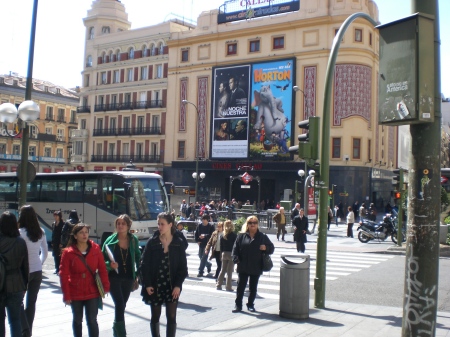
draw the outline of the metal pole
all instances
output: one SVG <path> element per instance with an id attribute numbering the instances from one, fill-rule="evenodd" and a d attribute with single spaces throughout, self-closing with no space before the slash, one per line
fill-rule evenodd
<path id="1" fill-rule="evenodd" d="M 403 224 L 402 225 L 403 219 L 403 204 L 405 191 L 404 190 L 404 171 L 401 167 L 399 170 L 399 184 L 400 198 L 398 208 L 398 217 L 397 219 L 398 223 L 397 244 L 400 248 L 402 246 L 403 236 L 402 230 Z"/>
<path id="2" fill-rule="evenodd" d="M 328 200 L 329 172 L 330 131 L 330 120 L 332 85 L 336 60 L 340 44 L 346 30 L 353 21 L 358 18 L 365 18 L 376 27 L 376 23 L 367 13 L 355 13 L 347 18 L 339 30 L 334 39 L 327 67 L 323 102 L 322 125 L 322 135 L 320 161 L 320 179 L 322 182 L 319 194 L 319 216 L 320 222 L 318 231 L 317 248 L 316 277 L 314 281 L 315 297 L 315 307 L 320 308 L 325 308 L 326 264 L 327 236 L 327 210 Z"/>
<path id="3" fill-rule="evenodd" d="M 409 168 L 408 173 L 408 215 L 405 272 L 405 291 L 403 305 L 402 336 L 435 336 L 436 330 L 438 295 L 439 265 L 439 226 L 440 204 L 440 149 L 441 121 L 440 50 L 439 18 L 438 1 L 411 0 L 411 6 L 412 14 L 417 12 L 434 16 L 434 70 L 430 64 L 426 68 L 434 72 L 434 92 L 428 94 L 433 98 L 434 112 L 434 122 L 414 125 L 410 126 L 411 139 Z M 422 84 L 418 82 L 418 88 Z"/>
<path id="4" fill-rule="evenodd" d="M 25 121 L 20 121 L 22 129 L 22 137 L 21 160 L 21 168 L 19 182 L 20 180 L 20 188 L 19 207 L 26 204 L 26 200 L 28 173 L 29 130 L 29 129 Z M 25 100 L 31 100 L 32 86 L 32 79 L 34 56 L 35 35 L 36 29 L 37 12 L 38 4 L 38 0 L 34 0 L 32 16 L 30 39 L 29 50 L 28 63 L 27 76 L 25 96 Z"/>

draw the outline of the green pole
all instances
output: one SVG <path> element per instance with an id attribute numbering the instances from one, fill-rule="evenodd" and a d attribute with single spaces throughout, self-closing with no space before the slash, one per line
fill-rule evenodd
<path id="1" fill-rule="evenodd" d="M 332 86 L 336 60 L 341 41 L 347 29 L 352 22 L 358 18 L 364 18 L 375 26 L 377 24 L 367 13 L 355 13 L 346 19 L 339 30 L 334 39 L 327 67 L 324 92 L 322 120 L 322 134 L 320 164 L 320 179 L 322 182 L 320 186 L 319 197 L 319 218 L 320 222 L 318 231 L 317 246 L 316 277 L 314 281 L 315 297 L 315 307 L 320 308 L 325 308 L 326 268 L 327 232 L 327 212 L 328 198 L 329 174 L 330 129 L 330 119 Z"/>
<path id="2" fill-rule="evenodd" d="M 397 244 L 400 248 L 402 246 L 403 236 L 402 230 L 403 222 L 403 204 L 405 191 L 404 190 L 404 171 L 401 167 L 399 170 L 399 184 L 400 198 L 398 208 L 398 225 L 397 240 Z"/>
<path id="3" fill-rule="evenodd" d="M 412 14 L 417 12 L 434 16 L 434 66 L 423 64 L 419 65 L 434 73 L 434 93 L 429 93 L 433 98 L 434 103 L 431 111 L 434 115 L 434 121 L 430 123 L 411 125 L 410 129 L 411 139 L 408 178 L 408 213 L 404 292 L 402 330 L 402 336 L 436 336 L 438 293 L 439 267 L 439 226 L 440 204 L 440 149 L 441 121 L 440 50 L 439 17 L 438 0 L 411 0 Z"/>

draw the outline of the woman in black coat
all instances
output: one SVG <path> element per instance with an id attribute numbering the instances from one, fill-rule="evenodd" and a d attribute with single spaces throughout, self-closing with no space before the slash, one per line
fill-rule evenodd
<path id="1" fill-rule="evenodd" d="M 247 307 L 250 312 L 255 312 L 254 301 L 256 297 L 257 289 L 259 278 L 262 273 L 262 261 L 263 253 L 268 254 L 273 254 L 274 250 L 274 245 L 267 236 L 259 231 L 258 226 L 258 218 L 255 216 L 249 216 L 234 244 L 232 254 L 233 262 L 237 264 L 238 280 L 238 284 L 234 312 L 240 312 L 242 308 L 243 295 L 248 281 L 250 278 L 249 289 L 250 293 L 248 299 Z"/>
<path id="2" fill-rule="evenodd" d="M 29 273 L 28 252 L 26 242 L 20 236 L 17 220 L 14 214 L 5 211 L 0 218 L 0 252 L 7 262 L 5 266 L 6 271 L 5 280 L 3 287 L 3 293 L 0 302 L 0 336 L 5 336 L 5 308 L 7 314 L 10 327 L 10 333 L 11 337 L 22 337 L 21 310 L 21 306 L 24 295 L 27 289 Z"/>
<path id="3" fill-rule="evenodd" d="M 167 328 L 167 337 L 174 337 L 176 332 L 176 314 L 177 306 L 183 283 L 188 273 L 185 246 L 180 236 L 175 234 L 175 229 L 173 217 L 168 213 L 160 213 L 158 216 L 158 228 L 153 237 L 147 243 L 144 250 L 141 262 L 140 269 L 142 288 L 141 294 L 144 302 L 151 306 L 151 319 L 150 326 L 152 336 L 159 337 L 160 331 L 159 321 L 161 313 L 161 307 L 164 302 L 166 306 Z"/>
<path id="4" fill-rule="evenodd" d="M 61 237 L 62 229 L 64 225 L 64 222 L 62 218 L 62 212 L 60 211 L 55 211 L 53 214 L 55 220 L 53 224 L 52 225 L 52 254 L 54 258 L 55 266 L 55 270 L 54 274 L 55 274 L 59 275 L 59 271 L 61 255 Z"/>
<path id="5" fill-rule="evenodd" d="M 297 247 L 297 251 L 303 253 L 305 252 L 305 244 L 307 241 L 307 236 L 306 236 L 308 228 L 308 219 L 304 214 L 304 210 L 300 209 L 299 215 L 295 217 L 293 221 L 293 225 L 295 228 L 294 236 L 294 240 L 296 243 Z"/>

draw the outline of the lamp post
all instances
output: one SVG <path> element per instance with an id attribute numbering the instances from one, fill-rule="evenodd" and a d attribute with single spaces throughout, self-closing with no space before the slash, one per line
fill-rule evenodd
<path id="1" fill-rule="evenodd" d="M 305 176 L 305 172 L 304 170 L 300 170 L 297 172 L 300 179 L 301 180 L 296 180 L 295 183 L 295 197 L 294 204 L 298 202 L 299 198 L 298 193 L 299 195 L 298 187 L 298 183 L 301 183 L 303 180 L 304 174 Z"/>
<path id="2" fill-rule="evenodd" d="M 308 189 L 311 181 L 315 175 L 315 171 L 314 170 L 310 170 L 308 173 L 308 176 L 305 181 L 304 190 L 304 211 L 307 218 L 308 218 L 308 204 L 309 200 Z M 315 222 L 314 223 L 315 225 Z"/>
<path id="3" fill-rule="evenodd" d="M 185 100 L 182 100 L 183 105 L 190 104 L 195 108 L 197 115 L 197 122 L 196 143 L 196 153 L 195 151 L 196 159 L 196 165 L 195 172 L 192 176 L 195 180 L 195 196 L 194 205 L 197 200 L 198 194 L 198 183 L 200 175 L 199 174 L 199 148 L 198 150 L 199 142 L 198 132 L 199 126 L 198 128 L 199 117 L 198 110 L 197 106 L 193 103 L 189 101 Z M 205 175 L 204 172 L 203 175 Z"/>
<path id="4" fill-rule="evenodd" d="M 34 0 L 33 5 L 29 50 L 26 87 L 25 94 L 25 101 L 20 104 L 18 111 L 9 106 L 3 107 L 4 105 L 9 103 L 2 104 L 0 110 L 10 117 L 0 117 L 0 121 L 6 123 L 12 123 L 17 117 L 17 113 L 19 116 L 19 124 L 21 129 L 22 135 L 21 164 L 20 177 L 19 176 L 20 186 L 19 206 L 26 204 L 26 191 L 28 176 L 28 158 L 29 136 L 29 130 L 26 123 L 35 120 L 39 117 L 40 110 L 38 105 L 31 100 L 33 63 L 34 59 L 34 50 L 36 26 L 38 2 L 38 0 Z"/>
<path id="5" fill-rule="evenodd" d="M 297 86 L 294 86 L 293 89 L 296 92 L 300 91 L 303 95 L 305 104 L 306 112 L 306 117 L 309 117 L 309 101 L 304 91 Z M 301 117 L 300 120 L 302 119 Z"/>

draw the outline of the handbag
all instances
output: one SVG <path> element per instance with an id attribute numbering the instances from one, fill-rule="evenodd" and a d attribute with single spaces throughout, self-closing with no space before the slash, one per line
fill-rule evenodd
<path id="1" fill-rule="evenodd" d="M 273 267 L 273 263 L 269 254 L 262 253 L 262 268 L 263 272 L 269 272 Z"/>
<path id="2" fill-rule="evenodd" d="M 93 276 L 99 292 L 101 297 L 101 298 L 105 298 L 105 293 L 103 285 L 101 279 L 99 275 L 98 270 L 94 273 L 89 266 L 86 261 L 84 257 L 84 256 L 77 255 L 80 259 L 84 263 L 86 267 Z"/>

